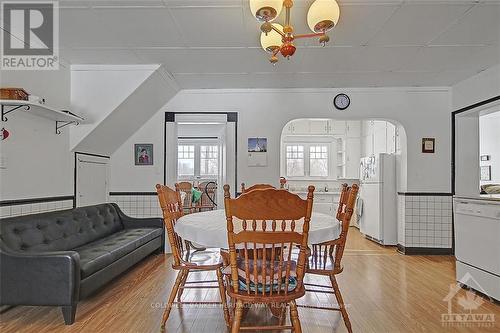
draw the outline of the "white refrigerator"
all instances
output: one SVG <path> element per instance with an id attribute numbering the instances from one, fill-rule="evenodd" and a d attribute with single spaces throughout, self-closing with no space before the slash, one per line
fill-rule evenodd
<path id="1" fill-rule="evenodd" d="M 361 158 L 360 163 L 360 191 L 359 196 L 362 201 L 362 214 L 359 223 L 360 231 L 370 239 L 384 245 L 397 245 L 397 204 L 396 181 L 396 168 L 395 155 L 383 153 L 377 155 Z"/>

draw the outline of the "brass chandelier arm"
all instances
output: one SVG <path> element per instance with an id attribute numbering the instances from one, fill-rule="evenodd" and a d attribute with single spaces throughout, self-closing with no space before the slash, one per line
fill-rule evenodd
<path id="1" fill-rule="evenodd" d="M 281 30 L 277 28 L 273 25 L 271 26 L 272 28 L 272 30 L 276 31 L 278 33 L 283 37 L 285 37 L 285 35 Z"/>
<path id="2" fill-rule="evenodd" d="M 325 32 L 319 32 L 321 33 L 316 33 L 304 34 L 294 35 L 294 39 L 305 38 L 309 38 L 320 37 L 326 35 Z"/>

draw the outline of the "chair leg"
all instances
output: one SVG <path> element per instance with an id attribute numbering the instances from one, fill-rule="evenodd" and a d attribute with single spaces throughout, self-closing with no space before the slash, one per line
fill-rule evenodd
<path id="1" fill-rule="evenodd" d="M 179 290 L 177 294 L 177 301 L 179 302 L 181 301 L 181 297 L 183 293 L 184 289 L 181 287 L 184 287 L 188 277 L 190 271 L 186 270 L 183 275 L 179 288 Z"/>
<path id="2" fill-rule="evenodd" d="M 290 304 L 290 317 L 292 324 L 294 333 L 302 333 L 300 321 L 298 316 L 298 312 L 296 303 L 293 299 L 289 304 Z"/>
<path id="3" fill-rule="evenodd" d="M 235 313 L 231 329 L 231 333 L 238 333 L 240 329 L 240 326 L 243 313 L 244 305 L 242 301 L 241 300 L 237 300 Z"/>
<path id="4" fill-rule="evenodd" d="M 346 327 L 349 333 L 352 333 L 352 329 L 350 321 L 340 290 L 338 286 L 338 284 L 334 275 L 332 275 L 334 274 L 330 275 L 330 278 L 339 307 Z"/>
<path id="5" fill-rule="evenodd" d="M 227 303 L 226 293 L 223 278 L 222 273 L 220 269 L 217 269 L 216 271 L 218 283 L 219 285 L 219 290 L 222 303 L 223 310 L 225 322 L 226 322 L 226 326 L 230 327 L 230 320 L 228 308 Z"/>
<path id="6" fill-rule="evenodd" d="M 167 305 L 163 314 L 161 328 L 161 332 L 165 332 L 165 325 L 170 313 L 172 305 L 174 301 L 183 277 L 185 273 L 182 269 L 181 271 L 179 271 L 175 282 L 170 294 Z"/>
<path id="7" fill-rule="evenodd" d="M 287 305 L 286 303 L 282 303 L 281 306 L 281 312 L 279 318 L 279 325 L 283 326 L 285 324 L 286 316 Z"/>

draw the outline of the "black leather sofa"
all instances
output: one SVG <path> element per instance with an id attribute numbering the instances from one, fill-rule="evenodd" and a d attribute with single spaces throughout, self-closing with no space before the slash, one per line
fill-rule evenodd
<path id="1" fill-rule="evenodd" d="M 126 216 L 116 204 L 109 203 L 67 210 L 2 219 L 0 223 L 0 305 L 26 305 L 61 306 L 65 323 L 69 325 L 74 322 L 78 300 L 87 296 L 153 252 L 163 252 L 165 235 L 162 219 L 156 218 L 139 219 Z"/>

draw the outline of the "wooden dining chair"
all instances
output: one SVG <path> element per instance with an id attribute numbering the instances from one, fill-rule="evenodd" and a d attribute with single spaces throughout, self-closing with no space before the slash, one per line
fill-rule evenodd
<path id="1" fill-rule="evenodd" d="M 311 308 L 340 311 L 348 332 L 352 332 L 352 328 L 346 308 L 335 276 L 344 270 L 341 262 L 343 255 L 352 214 L 359 188 L 356 184 L 349 187 L 344 183 L 339 201 L 336 217 L 341 224 L 341 233 L 338 239 L 312 245 L 311 253 L 307 263 L 306 274 L 311 274 L 324 276 L 328 276 L 332 286 L 304 283 L 308 292 L 313 292 L 334 294 L 337 300 L 338 308 L 320 307 L 305 305 L 300 306 Z M 313 289 L 309 289 L 309 287 L 318 287 L 325 288 L 325 290 Z M 333 291 L 327 290 L 332 288 Z"/>
<path id="2" fill-rule="evenodd" d="M 249 192 L 253 190 L 260 189 L 275 189 L 275 187 L 269 184 L 256 184 L 251 186 L 247 188 L 245 187 L 245 183 L 241 183 L 241 194 Z"/>
<path id="3" fill-rule="evenodd" d="M 213 210 L 215 207 L 215 200 L 216 196 L 217 184 L 215 181 L 206 181 L 198 184 L 198 190 L 202 192 L 201 200 L 197 204 L 196 202 L 195 208 L 200 212 L 206 210 Z"/>
<path id="4" fill-rule="evenodd" d="M 226 323 L 229 327 L 229 313 L 226 302 L 226 294 L 221 270 L 223 266 L 223 263 L 218 249 L 212 249 L 208 248 L 201 251 L 193 251 L 180 236 L 176 233 L 174 228 L 175 224 L 180 217 L 184 215 L 181 200 L 179 185 L 175 185 L 175 191 L 164 185 L 157 184 L 156 188 L 160 205 L 163 213 L 164 221 L 173 258 L 172 268 L 178 271 L 177 277 L 169 297 L 168 302 L 162 317 L 161 331 L 164 332 L 165 328 L 165 324 L 169 316 L 173 304 L 222 304 Z M 207 288 L 219 288 L 221 302 L 185 302 L 181 301 L 183 289 L 194 288 L 200 289 Z M 217 277 L 217 281 L 187 281 L 190 272 L 200 272 L 203 271 L 214 271 Z M 204 283 L 202 284 L 217 282 L 219 285 L 213 285 L 193 286 L 193 284 Z M 177 302 L 174 301 L 177 295 Z"/>
<path id="5" fill-rule="evenodd" d="M 305 270 L 307 245 L 309 226 L 313 203 L 313 197 L 314 187 L 310 185 L 306 201 L 290 192 L 272 188 L 250 191 L 243 194 L 235 199 L 231 199 L 229 185 L 224 185 L 224 192 L 225 209 L 227 221 L 229 252 L 229 266 L 230 282 L 227 288 L 228 295 L 236 304 L 230 332 L 239 332 L 244 306 L 257 303 L 271 305 L 278 304 L 290 305 L 290 313 L 291 325 L 284 325 L 283 315 L 278 325 L 245 327 L 241 329 L 250 330 L 291 329 L 297 333 L 302 332 L 295 300 L 303 296 L 305 292 L 303 281 Z M 299 247 L 299 253 L 296 260 L 291 259 L 292 249 Z"/>
<path id="6" fill-rule="evenodd" d="M 185 182 L 179 182 L 178 184 L 179 190 L 185 194 L 183 202 L 183 208 L 184 212 L 191 213 L 193 213 L 195 209 L 192 199 L 193 197 L 192 189 L 193 191 L 193 186 L 191 182 L 183 181 Z"/>

